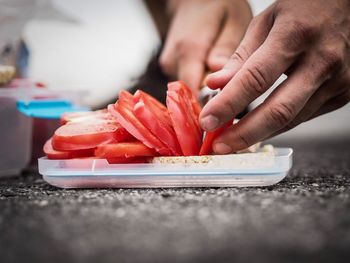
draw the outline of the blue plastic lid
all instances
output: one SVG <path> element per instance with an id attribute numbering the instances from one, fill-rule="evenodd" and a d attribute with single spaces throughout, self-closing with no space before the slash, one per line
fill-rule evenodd
<path id="1" fill-rule="evenodd" d="M 17 107 L 20 112 L 28 116 L 32 117 L 48 119 L 59 119 L 63 113 L 69 112 L 84 111 L 89 111 L 89 108 L 85 107 L 77 106 L 72 104 L 71 101 L 66 100 L 54 99 L 42 99 L 38 100 L 17 100 Z"/>

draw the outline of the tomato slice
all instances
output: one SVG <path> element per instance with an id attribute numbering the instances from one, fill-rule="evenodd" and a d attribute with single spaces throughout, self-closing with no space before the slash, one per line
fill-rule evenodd
<path id="1" fill-rule="evenodd" d="M 136 104 L 138 102 L 140 101 L 147 102 L 148 105 L 152 105 L 152 108 L 155 109 L 156 114 L 157 112 L 157 117 L 161 119 L 162 122 L 164 122 L 169 125 L 172 126 L 171 120 L 167 109 L 165 105 L 158 101 L 158 100 L 147 93 L 140 90 L 137 90 L 134 96 L 134 100 Z"/>
<path id="2" fill-rule="evenodd" d="M 150 148 L 146 146 L 141 142 L 139 141 L 135 141 L 137 142 L 125 142 L 121 143 L 109 144 L 98 146 L 96 150 L 95 151 L 95 156 L 103 158 L 125 157 L 126 158 L 140 156 L 155 156 L 156 154 L 155 150 Z"/>
<path id="3" fill-rule="evenodd" d="M 89 122 L 85 122 L 81 123 L 73 123 L 62 126 L 56 130 L 54 135 L 52 139 L 52 145 L 55 150 L 64 151 L 76 150 L 96 148 L 98 145 L 117 142 L 117 138 L 118 130 L 122 127 L 116 123 L 102 122 L 97 123 Z"/>
<path id="4" fill-rule="evenodd" d="M 202 108 L 198 100 L 194 95 L 190 88 L 184 82 L 180 80 L 181 81 L 176 81 L 168 83 L 168 89 L 174 90 L 175 89 L 179 89 L 183 90 L 188 97 L 189 98 L 192 109 L 197 119 L 198 119 Z"/>
<path id="5" fill-rule="evenodd" d="M 54 160 L 61 159 L 68 159 L 85 157 L 89 157 L 93 156 L 94 152 L 94 149 L 89 149 L 70 151 L 58 151 L 53 149 L 52 145 L 52 141 L 50 138 L 45 144 L 43 148 L 43 150 L 46 155 L 48 159 L 56 159 Z"/>
<path id="6" fill-rule="evenodd" d="M 203 143 L 201 147 L 199 155 L 207 155 L 212 154 L 213 150 L 213 149 L 212 145 L 214 140 L 226 130 L 226 129 L 232 125 L 233 121 L 234 120 L 231 120 L 221 127 L 215 130 L 216 131 L 208 132 L 206 134 Z"/>
<path id="7" fill-rule="evenodd" d="M 154 98 L 148 94 L 138 90 L 138 101 L 135 105 L 133 111 L 135 115 L 142 123 L 145 126 L 165 144 L 171 151 L 173 155 L 182 155 L 182 151 L 178 141 L 174 130 L 171 121 L 170 116 L 166 107 Z M 157 101 L 157 103 L 154 102 Z"/>
<path id="8" fill-rule="evenodd" d="M 196 128 L 198 134 L 202 139 L 203 133 L 203 132 L 199 124 L 199 116 L 201 109 L 201 107 L 197 99 L 195 98 L 190 89 L 183 81 L 176 81 L 168 84 L 168 91 L 171 91 L 178 94 L 180 97 L 179 101 L 185 109 L 188 115 L 189 115 L 189 119 L 192 119 L 193 126 Z"/>
<path id="9" fill-rule="evenodd" d="M 189 105 L 189 99 L 186 95 L 182 89 L 174 89 L 169 87 L 167 94 L 167 103 L 168 109 L 172 122 L 177 137 L 183 153 L 185 156 L 198 155 L 201 146 L 202 138 L 202 133 L 199 127 L 198 120 L 194 115 L 193 109 Z"/>
<path id="10" fill-rule="evenodd" d="M 109 105 L 108 109 L 111 114 L 116 117 L 119 123 L 131 134 L 140 141 L 150 148 L 153 148 L 161 154 L 164 155 L 172 155 L 171 151 L 156 137 L 151 133 L 149 129 L 142 124 L 135 115 L 133 111 L 135 104 L 133 97 L 132 98 L 128 95 L 126 95 L 124 90 L 123 93 L 119 95 L 119 100 L 113 105 Z"/>

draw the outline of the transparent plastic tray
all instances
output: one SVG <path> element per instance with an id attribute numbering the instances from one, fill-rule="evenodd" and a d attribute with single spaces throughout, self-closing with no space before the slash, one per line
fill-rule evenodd
<path id="1" fill-rule="evenodd" d="M 230 159 L 230 162 L 226 162 L 219 165 L 214 165 L 210 163 L 183 163 L 179 164 L 161 163 L 129 164 L 110 164 L 104 159 L 49 160 L 45 157 L 39 159 L 39 172 L 43 175 L 43 179 L 53 186 L 64 188 L 152 188 L 175 187 L 229 187 L 266 186 L 275 184 L 279 182 L 286 176 L 292 165 L 292 158 L 293 150 L 290 148 L 275 148 L 275 154 L 267 155 L 243 154 L 239 154 Z"/>

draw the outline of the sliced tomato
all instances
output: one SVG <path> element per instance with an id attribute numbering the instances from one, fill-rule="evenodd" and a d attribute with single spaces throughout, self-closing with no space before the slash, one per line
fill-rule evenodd
<path id="1" fill-rule="evenodd" d="M 118 122 L 131 134 L 150 148 L 153 148 L 161 154 L 164 155 L 172 155 L 171 151 L 155 136 L 151 133 L 149 129 L 142 124 L 135 115 L 133 111 L 135 104 L 134 100 L 127 95 L 119 94 L 119 100 L 113 105 L 109 105 L 108 108 L 112 115 L 116 117 Z M 125 90 L 123 93 L 125 94 Z"/>
<path id="2" fill-rule="evenodd" d="M 211 132 L 207 132 L 204 139 L 203 143 L 201 147 L 199 155 L 207 155 L 212 154 L 213 150 L 213 149 L 212 145 L 215 139 L 224 132 L 227 128 L 231 126 L 233 122 L 233 120 L 231 120 L 221 127 L 216 130 Z"/>
<path id="3" fill-rule="evenodd" d="M 183 153 L 185 156 L 198 155 L 201 146 L 202 138 L 202 134 L 199 128 L 198 120 L 194 116 L 193 110 L 188 107 L 189 99 L 184 93 L 181 89 L 172 89 L 170 88 L 167 93 L 167 103 L 168 109 L 172 122 L 177 137 Z"/>
<path id="4" fill-rule="evenodd" d="M 173 155 L 182 155 L 182 151 L 177 139 L 176 135 L 171 122 L 170 116 L 166 107 L 162 104 L 158 102 L 159 105 L 153 101 L 157 101 L 156 99 L 146 93 L 137 91 L 139 92 L 138 101 L 135 105 L 133 111 L 135 115 L 142 123 L 145 126 L 165 144 L 171 151 Z"/>
<path id="5" fill-rule="evenodd" d="M 119 100 L 126 101 L 130 101 L 130 102 L 134 100 L 134 96 L 130 93 L 128 91 L 122 90 L 119 93 Z"/>
<path id="6" fill-rule="evenodd" d="M 86 149 L 95 148 L 101 144 L 105 144 L 117 142 L 117 138 L 118 130 L 122 127 L 116 123 L 103 122 L 95 123 L 84 122 L 82 123 L 73 123 L 62 126 L 56 130 L 54 135 L 52 139 L 52 145 L 55 150 L 65 151 Z"/>
<path id="7" fill-rule="evenodd" d="M 156 154 L 155 150 L 150 148 L 146 146 L 141 142 L 140 141 L 136 141 L 134 142 L 125 142 L 121 143 L 109 144 L 98 146 L 96 150 L 95 151 L 95 156 L 103 158 L 125 157 L 126 158 L 140 156 L 155 156 Z"/>
<path id="8" fill-rule="evenodd" d="M 93 156 L 94 152 L 94 149 L 89 149 L 70 151 L 58 151 L 53 149 L 52 145 L 52 141 L 50 138 L 45 144 L 43 148 L 43 150 L 46 155 L 48 159 L 56 159 L 54 160 L 61 159 L 68 159 L 85 157 L 89 157 Z"/>
<path id="9" fill-rule="evenodd" d="M 122 164 L 139 163 L 148 163 L 150 161 L 150 157 L 132 157 L 128 158 L 124 157 L 115 157 L 111 158 L 107 158 L 108 163 L 111 164 Z"/>
<path id="10" fill-rule="evenodd" d="M 136 104 L 138 102 L 140 101 L 147 102 L 148 105 L 152 105 L 152 108 L 155 109 L 156 114 L 157 112 L 157 117 L 160 118 L 161 121 L 166 123 L 170 125 L 171 126 L 172 125 L 170 117 L 167 109 L 165 105 L 158 101 L 158 100 L 147 93 L 143 91 L 139 90 L 137 90 L 134 96 L 134 100 Z"/>
<path id="11" fill-rule="evenodd" d="M 203 136 L 203 132 L 199 124 L 199 114 L 201 110 L 201 108 L 197 99 L 193 95 L 191 90 L 187 87 L 185 83 L 181 81 L 176 81 L 168 84 L 168 91 L 170 91 L 177 94 L 177 95 L 181 99 L 177 100 L 182 104 L 182 106 L 186 111 L 189 117 L 192 121 L 193 125 L 196 129 L 198 134 L 198 136 L 202 137 Z"/>
<path id="12" fill-rule="evenodd" d="M 60 121 L 62 125 L 69 123 L 83 122 L 97 120 L 110 120 L 112 121 L 116 119 L 106 110 L 108 109 L 103 109 L 103 110 L 92 111 L 80 112 L 69 112 L 65 113 L 61 116 Z"/>
<path id="13" fill-rule="evenodd" d="M 182 89 L 188 97 L 190 100 L 191 105 L 194 113 L 197 119 L 198 119 L 202 108 L 198 100 L 194 95 L 190 88 L 182 81 L 176 81 L 168 83 L 168 89 Z"/>

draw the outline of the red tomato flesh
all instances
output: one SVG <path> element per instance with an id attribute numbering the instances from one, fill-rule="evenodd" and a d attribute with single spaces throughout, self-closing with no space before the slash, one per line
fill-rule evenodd
<path id="1" fill-rule="evenodd" d="M 106 122 L 104 123 L 91 123 L 73 123 L 62 126 L 56 130 L 54 135 L 52 139 L 52 145 L 55 150 L 64 151 L 77 150 L 95 148 L 101 144 L 105 144 L 117 142 L 118 129 L 122 127 L 115 123 L 114 124 Z"/>
<path id="2" fill-rule="evenodd" d="M 113 105 L 109 105 L 108 109 L 112 115 L 116 117 L 118 122 L 131 134 L 140 141 L 150 148 L 154 148 L 162 155 L 172 155 L 171 151 L 155 136 L 153 135 L 147 127 L 146 128 L 135 115 L 133 111 L 135 104 L 134 100 L 130 98 L 130 95 L 125 96 L 125 91 L 121 94 L 119 96 L 119 100 Z"/>
<path id="3" fill-rule="evenodd" d="M 53 149 L 52 145 L 52 141 L 50 138 L 45 144 L 43 148 L 44 153 L 45 153 L 48 159 L 56 159 L 54 160 L 61 159 L 68 159 L 85 157 L 89 157 L 93 156 L 94 152 L 94 149 L 90 149 L 71 151 L 58 151 Z"/>
<path id="4" fill-rule="evenodd" d="M 168 84 L 168 92 L 170 92 L 173 94 L 177 94 L 178 99 L 177 99 L 185 110 L 188 116 L 189 120 L 196 129 L 199 137 L 201 137 L 201 141 L 202 140 L 203 132 L 199 124 L 199 114 L 201 110 L 201 108 L 198 101 L 197 100 L 193 95 L 191 90 L 186 86 L 184 82 L 180 81 L 175 81 L 177 82 L 172 82 Z"/>
<path id="5" fill-rule="evenodd" d="M 137 90 L 134 96 L 134 100 L 136 104 L 137 102 L 141 101 L 146 102 L 148 105 L 152 105 L 152 107 L 160 120 L 171 126 L 172 125 L 170 117 L 167 109 L 165 105 L 164 105 L 155 98 L 150 95 L 147 93 L 140 90 Z"/>
<path id="6" fill-rule="evenodd" d="M 156 154 L 155 150 L 148 147 L 143 144 L 142 142 L 137 141 L 135 142 L 125 142 L 121 143 L 109 144 L 98 146 L 96 150 L 95 151 L 95 156 L 103 158 L 125 157 L 126 158 L 140 156 L 155 156 Z"/>
<path id="7" fill-rule="evenodd" d="M 184 91 L 184 92 L 188 97 L 189 98 L 192 109 L 197 119 L 199 118 L 200 113 L 202 109 L 198 100 L 194 95 L 190 88 L 182 81 L 176 81 L 168 83 L 168 89 L 173 90 L 180 89 Z"/>
<path id="8" fill-rule="evenodd" d="M 165 144 L 171 150 L 172 154 L 178 156 L 182 155 L 182 151 L 177 139 L 175 132 L 172 126 L 170 116 L 166 107 L 158 101 L 159 105 L 154 104 L 154 98 L 144 92 L 140 92 L 138 99 L 138 101 L 135 105 L 133 111 L 135 115 L 142 123 L 145 126 Z"/>
<path id="9" fill-rule="evenodd" d="M 167 93 L 167 104 L 172 123 L 180 145 L 183 153 L 186 156 L 198 155 L 201 146 L 202 138 L 202 133 L 198 129 L 198 124 L 195 122 L 199 122 L 193 117 L 193 111 L 188 108 L 188 101 L 186 102 L 187 97 L 182 95 L 180 90 L 173 90 L 169 89 Z"/>

